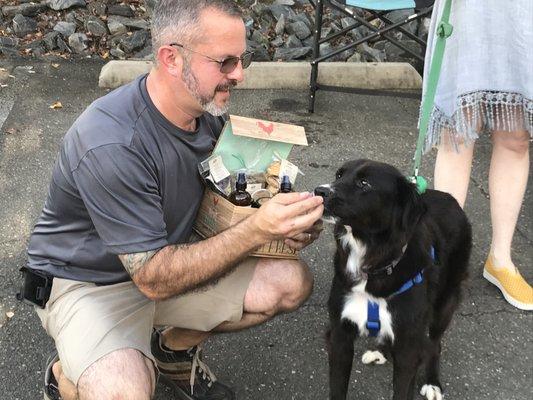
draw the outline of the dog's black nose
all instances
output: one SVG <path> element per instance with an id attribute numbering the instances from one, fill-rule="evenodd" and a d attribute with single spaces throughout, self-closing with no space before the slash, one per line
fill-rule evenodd
<path id="1" fill-rule="evenodd" d="M 329 186 L 318 186 L 318 187 L 314 189 L 314 193 L 316 196 L 320 196 L 324 198 L 326 198 L 331 194 L 331 190 Z"/>

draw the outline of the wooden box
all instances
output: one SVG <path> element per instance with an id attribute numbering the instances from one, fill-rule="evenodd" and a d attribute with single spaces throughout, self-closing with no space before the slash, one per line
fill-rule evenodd
<path id="1" fill-rule="evenodd" d="M 261 158 L 255 157 L 255 166 L 260 166 L 261 170 L 265 169 L 271 152 L 278 156 L 287 157 L 293 145 L 307 145 L 305 131 L 303 127 L 235 116 L 231 116 L 229 123 L 225 126 L 213 154 L 220 154 L 226 166 L 231 170 L 239 167 L 235 160 L 245 159 L 248 154 L 254 153 L 254 148 L 261 150 Z M 246 207 L 239 207 L 234 205 L 222 196 L 206 188 L 194 226 L 195 231 L 205 238 L 213 236 L 227 229 L 254 213 L 257 209 Z M 292 249 L 282 241 L 272 241 L 250 254 L 257 257 L 298 259 L 298 252 Z M 265 141 L 269 144 L 266 150 Z"/>
<path id="2" fill-rule="evenodd" d="M 250 207 L 242 207 L 236 206 L 223 197 L 213 192 L 209 189 L 206 189 L 194 226 L 196 232 L 205 238 L 213 236 L 229 228 L 257 211 L 258 210 Z M 262 246 L 250 255 L 260 257 L 297 259 L 298 255 L 296 250 L 292 249 L 282 241 L 274 241 Z"/>

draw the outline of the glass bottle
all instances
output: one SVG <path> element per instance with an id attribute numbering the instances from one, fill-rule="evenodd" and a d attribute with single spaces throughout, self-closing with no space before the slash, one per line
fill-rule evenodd
<path id="1" fill-rule="evenodd" d="M 292 184 L 291 184 L 289 176 L 285 175 L 283 175 L 281 180 L 280 189 L 280 193 L 290 193 L 292 190 Z"/>
<path id="2" fill-rule="evenodd" d="M 228 198 L 230 202 L 237 206 L 245 207 L 250 206 L 252 201 L 250 193 L 246 192 L 247 185 L 245 173 L 239 171 L 236 183 L 236 190 L 230 193 Z"/>

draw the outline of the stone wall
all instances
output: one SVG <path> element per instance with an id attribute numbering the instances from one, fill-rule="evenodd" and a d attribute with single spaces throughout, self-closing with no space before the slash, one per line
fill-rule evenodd
<path id="1" fill-rule="evenodd" d="M 2 0 L 0 19 L 0 55 L 45 57 L 51 55 L 64 57 L 91 56 L 107 59 L 147 59 L 151 57 L 150 16 L 157 0 Z M 253 50 L 255 61 L 278 61 L 309 60 L 312 54 L 314 22 L 314 9 L 309 0 L 235 0 L 242 8 L 247 31 L 248 47 Z M 386 41 L 377 41 L 369 45 L 363 44 L 339 54 L 330 61 L 368 62 L 407 61 L 416 64 L 409 55 Z M 328 8 L 324 20 L 323 36 L 334 33 L 352 24 L 354 20 Z M 321 53 L 325 54 L 343 46 L 351 40 L 360 38 L 370 30 L 363 26 L 353 30 L 347 35 L 321 45 Z M 407 29 L 412 33 L 422 37 L 427 35 L 428 19 L 422 23 L 412 22 Z M 419 49 L 418 44 L 398 31 L 393 36 L 410 48 Z M 411 14 L 414 10 L 403 10 L 390 13 L 389 18 L 396 21 Z"/>

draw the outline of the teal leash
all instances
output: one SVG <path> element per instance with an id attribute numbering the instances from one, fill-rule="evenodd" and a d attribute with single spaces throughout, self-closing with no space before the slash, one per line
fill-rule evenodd
<path id="1" fill-rule="evenodd" d="M 428 186 L 427 181 L 424 177 L 419 175 L 424 144 L 426 139 L 429 121 L 433 107 L 445 49 L 446 39 L 453 33 L 453 27 L 449 22 L 451 6 L 451 0 L 445 0 L 442 16 L 436 31 L 437 38 L 431 63 L 427 86 L 421 109 L 421 116 L 419 124 L 419 134 L 414 159 L 413 174 L 410 179 L 416 186 L 419 193 L 424 193 Z"/>

